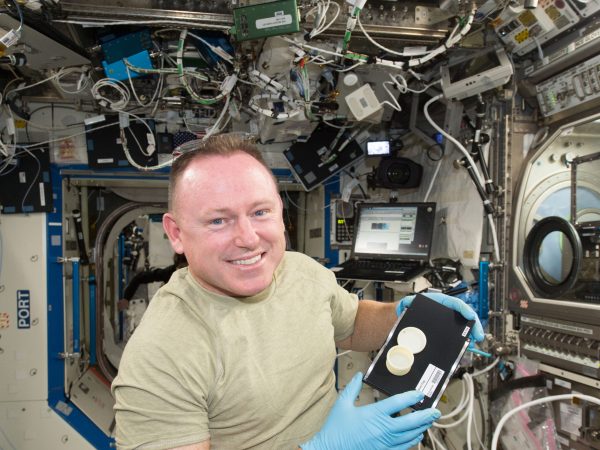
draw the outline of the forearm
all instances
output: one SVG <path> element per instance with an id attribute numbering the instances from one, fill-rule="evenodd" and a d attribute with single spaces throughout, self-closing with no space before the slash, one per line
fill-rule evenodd
<path id="1" fill-rule="evenodd" d="M 361 300 L 358 305 L 353 334 L 344 340 L 336 342 L 339 348 L 357 351 L 367 351 L 376 350 L 382 346 L 390 331 L 397 319 L 396 308 L 396 303 L 386 303 L 368 300 Z"/>

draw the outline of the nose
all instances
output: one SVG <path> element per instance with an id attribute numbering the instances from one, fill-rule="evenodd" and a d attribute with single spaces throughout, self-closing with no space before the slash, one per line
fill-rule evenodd
<path id="1" fill-rule="evenodd" d="M 234 241 L 235 245 L 239 247 L 254 249 L 258 244 L 260 239 L 252 222 L 248 217 L 243 217 L 238 220 L 236 225 Z"/>

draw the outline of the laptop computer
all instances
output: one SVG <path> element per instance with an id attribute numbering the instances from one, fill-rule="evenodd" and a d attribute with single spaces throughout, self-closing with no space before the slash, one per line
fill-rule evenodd
<path id="1" fill-rule="evenodd" d="M 360 203 L 357 210 L 351 254 L 347 261 L 331 269 L 338 279 L 374 281 L 408 282 L 427 271 L 434 229 L 436 203 Z"/>

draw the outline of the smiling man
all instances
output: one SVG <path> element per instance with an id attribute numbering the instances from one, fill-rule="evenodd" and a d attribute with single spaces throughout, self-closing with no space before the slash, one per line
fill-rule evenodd
<path id="1" fill-rule="evenodd" d="M 270 285 L 273 275 L 285 252 L 285 238 L 282 214 L 282 202 L 271 174 L 251 154 L 239 151 L 234 154 L 218 154 L 194 158 L 195 154 L 187 154 L 182 157 L 190 161 L 177 178 L 176 170 L 186 162 L 180 160 L 170 177 L 175 180 L 171 190 L 171 205 L 163 220 L 165 230 L 175 251 L 186 255 L 193 278 L 209 291 L 233 297 L 246 297 L 261 292 Z"/>
<path id="2" fill-rule="evenodd" d="M 158 291 L 125 350 L 114 385 L 117 447 L 123 449 L 295 449 L 301 446 L 304 450 L 409 448 L 417 444 L 440 412 L 430 408 L 395 418 L 396 413 L 420 401 L 423 395 L 415 391 L 397 395 L 372 405 L 355 408 L 354 401 L 362 386 L 359 373 L 338 398 L 335 388 L 334 365 L 337 347 L 362 351 L 380 348 L 397 318 L 397 309 L 404 306 L 358 299 L 338 285 L 332 272 L 302 253 L 286 252 L 281 199 L 273 176 L 255 146 L 229 135 L 209 139 L 201 147 L 178 158 L 171 169 L 169 192 L 169 211 L 163 216 L 163 226 L 175 252 L 186 255 L 189 266 L 175 272 L 168 283 Z"/>

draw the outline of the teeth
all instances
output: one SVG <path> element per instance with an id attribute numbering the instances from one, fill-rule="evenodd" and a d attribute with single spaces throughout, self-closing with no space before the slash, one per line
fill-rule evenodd
<path id="1" fill-rule="evenodd" d="M 249 265 L 253 264 L 257 262 L 261 259 L 261 255 L 260 254 L 252 258 L 243 260 L 236 260 L 232 261 L 233 264 L 240 265 Z"/>

